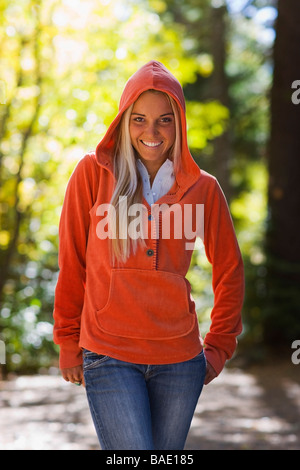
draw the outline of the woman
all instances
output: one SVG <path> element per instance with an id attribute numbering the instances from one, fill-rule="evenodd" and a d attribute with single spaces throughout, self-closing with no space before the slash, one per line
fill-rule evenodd
<path id="1" fill-rule="evenodd" d="M 225 198 L 215 178 L 198 168 L 189 151 L 187 143 L 184 94 L 178 80 L 159 62 L 151 61 L 136 72 L 128 81 L 122 95 L 118 114 L 94 153 L 87 154 L 78 164 L 69 181 L 60 222 L 60 272 L 56 290 L 54 314 L 54 340 L 60 347 L 60 368 L 66 381 L 85 384 L 91 412 L 102 449 L 177 449 L 183 449 L 194 411 L 203 386 L 218 375 L 235 350 L 237 336 L 241 331 L 241 311 L 244 288 L 242 260 Z M 200 334 L 190 286 L 185 276 L 189 268 L 196 232 L 202 236 L 207 257 L 212 264 L 215 301 L 211 316 L 211 327 L 203 342 Z M 204 220 L 198 218 L 198 207 L 204 207 Z M 186 230 L 189 223 L 195 230 Z"/>

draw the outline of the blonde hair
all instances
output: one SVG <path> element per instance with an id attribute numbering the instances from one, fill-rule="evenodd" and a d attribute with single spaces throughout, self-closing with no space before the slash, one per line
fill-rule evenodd
<path id="1" fill-rule="evenodd" d="M 142 202 L 143 184 L 136 163 L 137 155 L 131 143 L 129 128 L 130 119 L 134 103 L 123 113 L 118 129 L 114 155 L 114 172 L 116 179 L 115 188 L 110 203 L 114 210 L 110 211 L 108 218 L 111 235 L 113 264 L 115 260 L 125 262 L 131 254 L 136 252 L 138 243 L 145 244 L 143 238 L 134 239 L 129 237 L 128 232 L 128 227 L 130 222 L 127 208 L 134 204 Z M 173 162 L 175 176 L 178 171 L 180 166 L 181 152 L 181 124 L 179 108 L 175 100 L 166 93 L 156 90 L 145 90 L 155 93 L 161 93 L 167 97 L 169 101 L 174 115 L 175 125 L 175 141 L 169 151 L 169 157 Z M 127 204 L 121 204 L 125 197 Z"/>

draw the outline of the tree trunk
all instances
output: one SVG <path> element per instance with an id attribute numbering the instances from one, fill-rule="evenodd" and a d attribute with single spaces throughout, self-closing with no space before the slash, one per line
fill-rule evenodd
<path id="1" fill-rule="evenodd" d="M 20 232 L 21 221 L 24 215 L 18 208 L 20 200 L 19 191 L 22 180 L 22 172 L 25 162 L 25 156 L 28 144 L 39 115 L 42 98 L 40 92 L 35 99 L 35 106 L 26 128 L 22 132 L 22 140 L 19 158 L 19 168 L 15 178 L 14 191 L 13 196 L 14 204 L 10 206 L 8 219 L 12 221 L 7 228 L 10 233 L 10 242 L 6 249 L 0 253 L 1 268 L 0 277 L 0 309 L 3 301 L 5 285 L 9 278 L 12 260 L 17 253 L 17 248 Z M 40 90 L 42 81 L 40 62 L 40 49 L 39 40 L 41 32 L 39 13 L 37 16 L 35 34 L 33 37 L 33 46 L 35 62 L 35 72 L 33 75 L 32 85 L 37 86 Z M 7 108 L 0 124 L 0 140 L 4 137 L 7 130 L 7 122 L 11 115 L 11 103 L 7 103 Z M 21 66 L 17 72 L 16 89 L 22 85 L 24 78 Z M 26 42 L 22 36 L 20 39 L 20 50 L 19 55 L 21 60 L 22 50 Z M 3 154 L 0 150 L 0 184 L 2 184 L 1 172 L 3 163 L 2 160 Z"/>
<path id="2" fill-rule="evenodd" d="M 228 86 L 228 82 L 225 68 L 227 55 L 226 48 L 227 16 L 227 9 L 225 5 L 218 8 L 211 7 L 211 19 L 212 31 L 211 50 L 214 66 L 214 70 L 212 74 L 210 88 L 210 97 L 218 101 L 225 106 L 230 109 Z M 221 136 L 215 139 L 213 143 L 214 151 L 213 153 L 214 161 L 215 174 L 228 200 L 230 200 L 231 196 L 230 171 L 231 151 L 231 146 L 229 130 L 226 130 Z"/>
<path id="3" fill-rule="evenodd" d="M 299 0 L 279 0 L 278 5 L 277 33 L 274 50 L 274 74 L 271 101 L 271 135 L 268 159 L 269 175 L 268 207 L 269 211 L 266 241 L 267 267 L 267 300 L 264 311 L 264 338 L 269 343 L 276 344 L 293 340 L 300 336 L 299 316 L 300 310 L 300 183 L 300 105 L 294 104 L 292 100 L 293 91 L 292 86 L 295 80 L 300 80 L 300 4 Z"/>

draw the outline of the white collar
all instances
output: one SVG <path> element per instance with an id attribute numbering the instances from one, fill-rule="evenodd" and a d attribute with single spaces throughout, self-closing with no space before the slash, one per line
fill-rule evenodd
<path id="1" fill-rule="evenodd" d="M 143 194 L 149 205 L 153 204 L 170 190 L 175 180 L 173 165 L 172 161 L 168 159 L 163 163 L 156 174 L 151 188 L 150 183 L 150 176 L 145 166 L 142 161 L 138 158 L 137 165 L 138 169 L 142 179 L 143 185 Z"/>

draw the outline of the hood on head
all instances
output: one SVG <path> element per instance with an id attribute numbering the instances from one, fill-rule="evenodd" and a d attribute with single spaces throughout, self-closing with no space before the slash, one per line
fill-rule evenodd
<path id="1" fill-rule="evenodd" d="M 180 109 L 182 133 L 182 167 L 178 175 L 176 175 L 176 180 L 180 186 L 186 186 L 190 187 L 200 177 L 200 170 L 190 154 L 187 141 L 185 106 L 185 100 L 182 87 L 177 79 L 168 70 L 162 63 L 152 60 L 144 65 L 131 76 L 126 84 L 121 97 L 119 105 L 119 110 L 117 115 L 109 127 L 105 135 L 96 148 L 96 157 L 99 164 L 109 167 L 112 165 L 114 143 L 115 143 L 117 127 L 125 110 L 136 101 L 139 96 L 147 90 L 152 89 L 169 94 L 177 103 Z"/>

